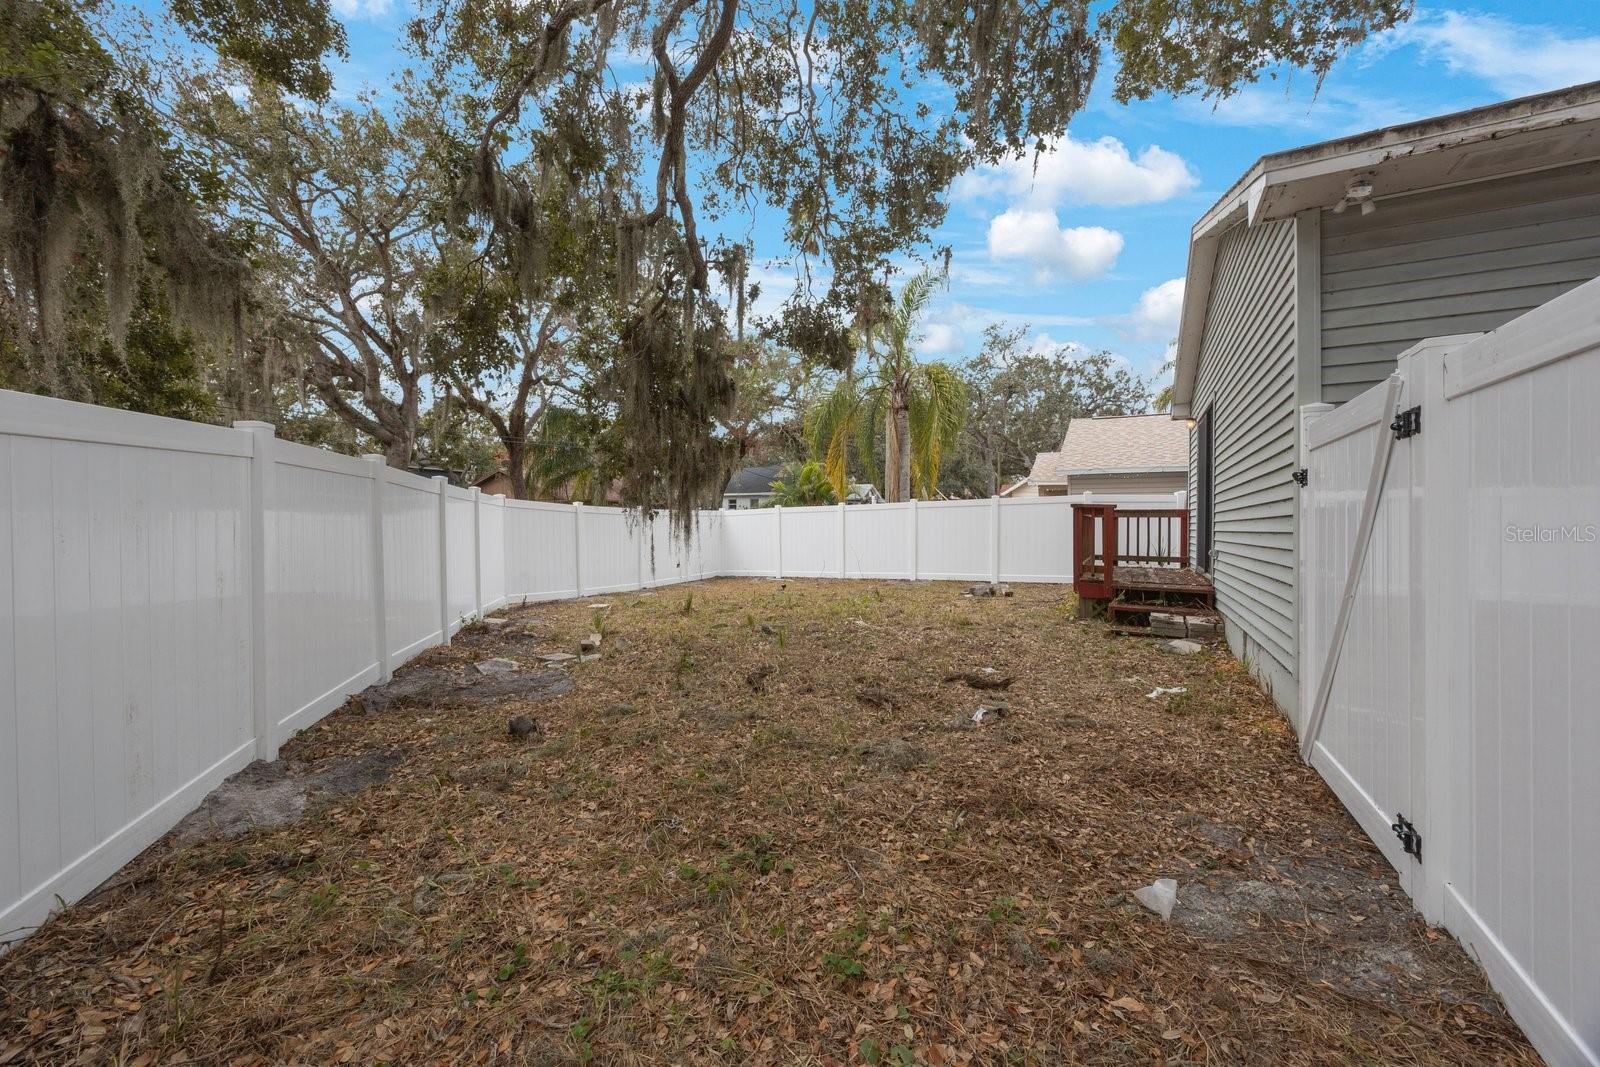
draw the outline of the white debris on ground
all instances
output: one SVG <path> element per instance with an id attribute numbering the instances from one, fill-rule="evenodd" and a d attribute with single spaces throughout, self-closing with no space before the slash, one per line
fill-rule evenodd
<path id="1" fill-rule="evenodd" d="M 1197 641 L 1186 639 L 1178 639 L 1164 642 L 1159 646 L 1162 650 L 1175 654 L 1190 655 L 1203 651 L 1204 646 Z"/>
<path id="2" fill-rule="evenodd" d="M 506 658 L 498 657 L 477 662 L 474 667 L 481 675 L 491 675 L 511 673 L 519 670 L 519 665 L 516 661 Z"/>
<path id="3" fill-rule="evenodd" d="M 1164 696 L 1171 695 L 1179 695 L 1187 692 L 1187 687 L 1157 687 L 1146 695 L 1147 699 L 1153 700 L 1157 700 Z"/>
<path id="4" fill-rule="evenodd" d="M 1004 702 L 996 702 L 992 704 L 981 705 L 973 714 L 972 721 L 976 723 L 981 724 L 1002 718 L 1009 712 L 1009 706 Z"/>
<path id="5" fill-rule="evenodd" d="M 1174 879 L 1164 878 L 1134 892 L 1133 896 L 1141 905 L 1158 915 L 1165 921 L 1170 921 L 1171 914 L 1177 899 L 1178 882 Z"/>

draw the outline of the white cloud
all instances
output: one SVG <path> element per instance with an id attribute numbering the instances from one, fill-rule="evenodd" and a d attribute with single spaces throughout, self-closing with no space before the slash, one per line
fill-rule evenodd
<path id="1" fill-rule="evenodd" d="M 988 232 L 988 250 L 993 259 L 1022 259 L 1030 262 L 1040 276 L 1061 274 L 1075 280 L 1088 280 L 1101 276 L 1111 269 L 1123 248 L 1124 240 L 1120 233 L 1098 226 L 1062 228 L 1054 211 L 1012 208 L 991 220 Z"/>
<path id="2" fill-rule="evenodd" d="M 1023 200 L 1034 207 L 1047 208 L 1066 203 L 1107 206 L 1123 206 L 1167 200 L 1192 190 L 1200 179 L 1183 158 L 1156 145 L 1147 146 L 1135 157 L 1121 141 L 1109 135 L 1088 143 L 1067 137 L 1040 154 L 1034 152 L 965 174 L 956 184 L 954 194 L 957 199 L 976 199 L 996 195 Z"/>
<path id="3" fill-rule="evenodd" d="M 1593 80 L 1600 71 L 1600 36 L 1576 36 L 1547 25 L 1515 22 L 1502 16 L 1446 10 L 1434 15 L 1426 15 L 1386 33 L 1376 44 L 1379 49 L 1410 45 L 1418 48 L 1428 58 L 1444 64 L 1453 73 L 1470 75 L 1507 96 L 1529 95 Z"/>
<path id="4" fill-rule="evenodd" d="M 1223 100 L 1207 101 L 1195 96 L 1180 97 L 1175 106 L 1189 121 L 1239 127 L 1299 130 L 1330 137 L 1411 121 L 1449 109 L 1448 105 L 1428 103 L 1415 98 L 1399 99 L 1329 84 L 1315 90 L 1314 81 L 1296 82 L 1292 77 L 1283 83 L 1246 86 Z M 1298 91 L 1301 85 L 1309 83 L 1314 88 Z"/>
<path id="5" fill-rule="evenodd" d="M 331 6 L 336 15 L 344 19 L 370 18 L 375 19 L 385 16 L 390 12 L 393 0 L 332 0 Z"/>
<path id="6" fill-rule="evenodd" d="M 1136 339 L 1167 341 L 1175 337 L 1178 331 L 1184 292 L 1184 277 L 1166 281 L 1144 291 L 1133 309 L 1123 320 L 1122 326 Z"/>
<path id="7" fill-rule="evenodd" d="M 966 339 L 964 333 L 957 325 L 947 322 L 928 322 L 916 347 L 919 354 L 927 356 L 945 356 L 959 353 L 965 350 Z"/>

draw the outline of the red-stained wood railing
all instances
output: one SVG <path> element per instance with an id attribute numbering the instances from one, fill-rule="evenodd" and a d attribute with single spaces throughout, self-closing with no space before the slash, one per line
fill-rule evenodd
<path id="1" fill-rule="evenodd" d="M 1189 547 L 1188 513 L 1186 509 L 1114 509 L 1117 521 L 1119 549 L 1115 563 L 1129 565 L 1180 567 L 1188 565 Z"/>
<path id="2" fill-rule="evenodd" d="M 1189 547 L 1188 511 L 1184 509 L 1119 509 L 1115 504 L 1073 504 L 1073 585 L 1080 599 L 1109 600 L 1114 596 L 1114 572 L 1119 565 L 1155 567 L 1183 567 L 1188 565 Z"/>

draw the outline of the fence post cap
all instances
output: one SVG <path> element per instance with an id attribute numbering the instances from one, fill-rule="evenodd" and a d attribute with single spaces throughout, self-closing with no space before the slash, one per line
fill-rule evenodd
<path id="1" fill-rule="evenodd" d="M 276 427 L 273 423 L 257 420 L 237 420 L 232 423 L 232 428 L 254 432 L 264 432 L 275 436 Z"/>

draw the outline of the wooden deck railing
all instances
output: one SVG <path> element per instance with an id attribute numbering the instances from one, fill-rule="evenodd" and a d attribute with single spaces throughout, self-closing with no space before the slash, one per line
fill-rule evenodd
<path id="1" fill-rule="evenodd" d="M 1112 507 L 1117 523 L 1117 564 L 1186 567 L 1189 555 L 1188 532 L 1188 511 L 1183 509 L 1119 509 Z"/>
<path id="2" fill-rule="evenodd" d="M 1189 518 L 1187 509 L 1119 508 L 1113 504 L 1073 504 L 1074 586 L 1080 599 L 1107 600 L 1112 599 L 1115 570 L 1120 565 L 1181 568 L 1188 565 L 1189 547 Z"/>

